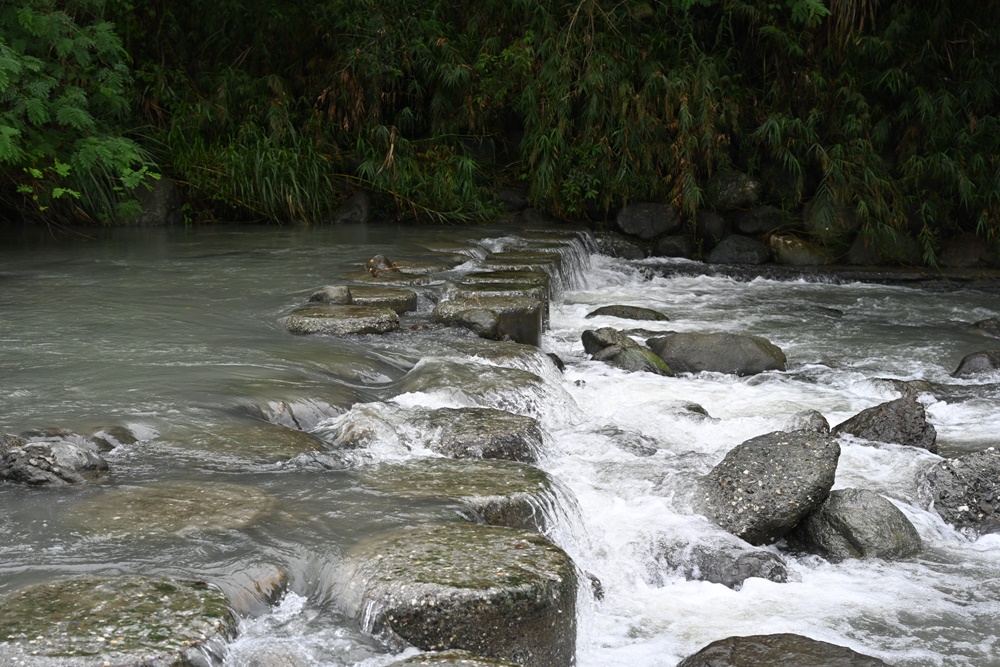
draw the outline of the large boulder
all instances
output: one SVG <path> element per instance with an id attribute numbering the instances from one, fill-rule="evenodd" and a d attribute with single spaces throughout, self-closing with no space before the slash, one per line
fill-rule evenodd
<path id="1" fill-rule="evenodd" d="M 927 472 L 921 488 L 921 495 L 945 521 L 959 528 L 966 528 L 980 534 L 1000 532 L 1000 452 L 992 447 L 986 450 L 964 455 L 937 463 Z"/>
<path id="2" fill-rule="evenodd" d="M 848 434 L 867 440 L 905 445 L 921 448 L 936 453 L 936 429 L 927 421 L 924 407 L 911 395 L 866 409 L 831 429 L 833 435 Z"/>
<path id="3" fill-rule="evenodd" d="M 546 302 L 534 298 L 489 296 L 478 298 L 461 298 L 441 302 L 434 308 L 433 315 L 434 320 L 447 325 L 469 327 L 470 311 L 487 311 L 495 314 L 497 323 L 496 335 L 516 342 L 539 346 L 544 325 Z M 476 328 L 472 329 L 482 335 Z"/>
<path id="4" fill-rule="evenodd" d="M 787 212 L 772 206 L 759 206 L 736 215 L 735 228 L 741 234 L 752 237 L 773 234 L 790 226 L 790 218 Z"/>
<path id="5" fill-rule="evenodd" d="M 696 248 L 690 234 L 673 234 L 660 237 L 654 242 L 651 255 L 657 257 L 671 257 L 690 258 L 694 256 Z"/>
<path id="6" fill-rule="evenodd" d="M 378 334 L 396 330 L 399 325 L 399 316 L 393 309 L 385 307 L 352 305 L 333 305 L 321 304 L 301 308 L 294 311 L 285 318 L 284 322 L 289 331 L 296 334 Z"/>
<path id="7" fill-rule="evenodd" d="M 779 583 L 787 582 L 787 565 L 780 556 L 764 548 L 752 547 L 730 535 L 727 540 L 709 539 L 686 544 L 679 544 L 664 548 L 661 552 L 664 561 L 678 573 L 690 580 L 700 580 L 720 584 L 739 591 L 748 578 L 760 578 Z"/>
<path id="8" fill-rule="evenodd" d="M 511 661 L 524 667 L 569 667 L 575 663 L 577 578 L 574 563 L 563 551 L 539 535 L 526 531 L 457 522 L 421 525 L 371 537 L 347 553 L 349 568 L 340 600 L 369 633 L 402 647 L 406 642 L 424 650 L 464 649 L 480 656 Z"/>
<path id="9" fill-rule="evenodd" d="M 711 264 L 750 264 L 754 265 L 766 263 L 771 259 L 771 253 L 767 246 L 757 240 L 744 236 L 734 234 L 723 239 L 711 251 L 705 260 Z"/>
<path id="10" fill-rule="evenodd" d="M 237 622 L 225 594 L 204 582 L 133 576 L 112 578 L 85 577 L 60 580 L 17 589 L 0 597 L 0 666 L 37 665 L 47 667 L 99 667 L 109 665 L 180 667 L 221 664 L 225 643 L 236 634 Z"/>
<path id="11" fill-rule="evenodd" d="M 98 446 L 88 442 L 71 442 L 66 440 L 27 442 L 15 437 L 7 436 L 0 443 L 0 479 L 36 486 L 53 486 L 82 483 L 108 475 L 109 466 L 98 451 Z"/>
<path id="12" fill-rule="evenodd" d="M 413 290 L 401 288 L 374 286 L 351 286 L 349 290 L 352 304 L 359 306 L 364 306 L 388 308 L 399 314 L 415 311 L 417 307 L 417 295 Z"/>
<path id="13" fill-rule="evenodd" d="M 948 268 L 995 268 L 998 264 L 998 258 L 996 254 L 991 248 L 987 240 L 973 233 L 966 233 L 945 241 L 939 257 L 941 265 Z"/>
<path id="14" fill-rule="evenodd" d="M 680 219 L 673 207 L 667 204 L 643 202 L 625 206 L 619 212 L 616 218 L 615 223 L 618 230 L 627 235 L 647 240 L 676 231 L 681 225 Z"/>
<path id="15" fill-rule="evenodd" d="M 858 653 L 849 648 L 796 635 L 782 634 L 729 637 L 712 643 L 680 662 L 676 667 L 889 667 L 886 663 L 876 658 Z"/>
<path id="16" fill-rule="evenodd" d="M 724 459 L 701 481 L 707 512 L 721 527 L 752 544 L 759 545 L 773 543 L 791 531 L 799 521 L 820 505 L 826 498 L 834 482 L 840 447 L 834 438 L 809 431 L 771 433 L 747 440 L 728 452 Z"/>
<path id="17" fill-rule="evenodd" d="M 708 183 L 705 191 L 706 199 L 711 206 L 718 210 L 745 209 L 754 204 L 759 198 L 763 189 L 761 183 L 742 172 L 734 169 L 725 169 L 717 172 Z"/>
<path id="18" fill-rule="evenodd" d="M 639 260 L 644 259 L 650 254 L 649 247 L 635 239 L 613 232 L 605 232 L 596 234 L 595 240 L 598 250 L 601 254 L 627 260 Z"/>
<path id="19" fill-rule="evenodd" d="M 666 315 L 658 311 L 651 309 L 637 306 L 625 305 L 609 305 L 597 308 L 586 315 L 588 319 L 593 317 L 604 316 L 643 321 L 667 321 L 670 319 Z"/>
<path id="20" fill-rule="evenodd" d="M 591 354 L 593 360 L 602 362 L 628 372 L 648 372 L 665 376 L 673 376 L 673 372 L 664 360 L 647 347 L 639 344 L 628 336 L 609 327 L 596 330 L 587 330 L 581 335 L 585 350 Z"/>
<path id="21" fill-rule="evenodd" d="M 872 491 L 860 489 L 841 489 L 832 492 L 824 503 L 802 521 L 789 536 L 792 542 L 834 562 L 854 558 L 877 558 L 892 560 L 912 556 L 921 549 L 921 540 L 914 526 L 898 508 L 882 496 Z"/>
<path id="22" fill-rule="evenodd" d="M 790 234 L 779 234 L 771 237 L 769 243 L 770 248 L 776 263 L 785 265 L 802 266 L 817 266 L 831 264 L 832 258 L 828 252 L 823 248 Z"/>
<path id="23" fill-rule="evenodd" d="M 476 656 L 466 651 L 447 651 L 445 652 L 426 653 L 389 664 L 385 667 L 519 667 L 513 663 L 507 661 Z"/>
<path id="24" fill-rule="evenodd" d="M 700 246 L 705 250 L 709 250 L 713 248 L 724 238 L 729 234 L 729 227 L 724 217 L 714 211 L 708 210 L 698 210 L 695 226 L 695 236 Z"/>
<path id="25" fill-rule="evenodd" d="M 741 334 L 719 333 L 675 333 L 651 338 L 646 341 L 649 348 L 665 361 L 674 372 L 688 372 L 695 373 L 703 371 L 727 373 L 745 376 L 772 370 L 785 371 L 786 358 L 782 350 L 763 337 Z"/>
<path id="26" fill-rule="evenodd" d="M 1000 370 L 1000 350 L 993 349 L 976 352 L 965 356 L 960 362 L 958 368 L 951 374 L 955 377 L 962 377 L 980 374 L 994 373 Z"/>

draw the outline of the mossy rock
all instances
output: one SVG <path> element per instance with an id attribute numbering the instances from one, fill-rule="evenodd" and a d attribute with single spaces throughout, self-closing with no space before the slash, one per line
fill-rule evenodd
<path id="1" fill-rule="evenodd" d="M 464 651 L 448 651 L 436 653 L 426 653 L 403 660 L 391 663 L 385 667 L 520 667 L 513 663 L 497 659 L 483 658 Z"/>
<path id="2" fill-rule="evenodd" d="M 462 277 L 462 284 L 468 285 L 485 284 L 516 284 L 521 285 L 544 286 L 547 290 L 551 280 L 549 274 L 543 271 L 533 270 L 511 270 L 509 271 L 485 271 L 469 273 Z"/>
<path id="3" fill-rule="evenodd" d="M 541 536 L 527 531 L 456 522 L 440 524 L 425 524 L 372 537 L 352 549 L 347 556 L 354 567 L 342 600 L 370 634 L 411 644 L 423 650 L 463 649 L 484 657 L 511 661 L 524 667 L 567 667 L 575 663 L 577 574 L 573 563 L 566 553 Z"/>
<path id="4" fill-rule="evenodd" d="M 297 309 L 284 318 L 285 325 L 291 333 L 302 334 L 325 333 L 323 334 L 378 334 L 396 330 L 399 325 L 399 316 L 393 309 L 385 307 L 350 305 L 316 305 Z"/>
<path id="5" fill-rule="evenodd" d="M 124 487 L 108 490 L 79 503 L 69 518 L 83 532 L 93 534 L 110 534 L 114 536 L 149 537 L 174 534 L 183 535 L 199 532 L 222 532 L 249 527 L 276 510 L 277 500 L 271 495 L 251 486 L 204 481 L 200 482 L 160 482 L 141 487 Z"/>
<path id="6" fill-rule="evenodd" d="M 190 433 L 167 434 L 165 438 L 170 443 L 186 449 L 209 452 L 214 455 L 234 456 L 260 462 L 272 463 L 289 459 L 306 452 L 322 449 L 322 443 L 314 436 L 301 430 L 265 422 L 240 423 L 233 422 L 214 427 L 209 430 L 201 430 Z"/>
<path id="7" fill-rule="evenodd" d="M 555 500 L 551 479 L 542 471 L 530 465 L 505 461 L 475 461 L 430 458 L 402 463 L 389 463 L 365 468 L 361 478 L 362 484 L 398 496 L 420 500 L 444 499 L 458 501 L 470 508 L 487 524 L 543 532 L 549 519 L 547 515 Z"/>
<path id="8" fill-rule="evenodd" d="M 123 666 L 189 667 L 221 663 L 223 643 L 236 635 L 236 621 L 226 597 L 221 591 L 203 582 L 129 576 L 113 578 L 92 577 L 68 579 L 30 586 L 0 596 L 0 664 L 46 667 L 87 667 L 113 664 Z"/>
<path id="9" fill-rule="evenodd" d="M 415 292 L 408 289 L 387 287 L 365 286 L 354 286 L 349 289 L 353 305 L 374 306 L 392 309 L 398 314 L 415 311 L 417 307 L 417 296 Z"/>
<path id="10" fill-rule="evenodd" d="M 547 302 L 532 298 L 497 296 L 487 296 L 480 298 L 455 299 L 441 302 L 434 308 L 433 315 L 435 321 L 450 325 L 461 321 L 464 313 L 474 310 L 485 310 L 495 313 L 498 319 L 497 328 L 498 335 L 516 342 L 539 346 L 544 325 L 544 314 Z"/>

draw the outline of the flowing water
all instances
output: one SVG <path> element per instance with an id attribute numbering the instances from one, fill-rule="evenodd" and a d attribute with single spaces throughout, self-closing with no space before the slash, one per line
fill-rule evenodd
<path id="1" fill-rule="evenodd" d="M 130 230 L 53 238 L 13 235 L 0 244 L 0 433 L 59 427 L 86 434 L 124 424 L 140 438 L 107 454 L 113 473 L 106 483 L 38 490 L 0 482 L 0 591 L 73 574 L 158 574 L 214 580 L 236 596 L 279 567 L 288 574 L 288 592 L 272 607 L 252 600 L 225 662 L 233 667 L 270 654 L 285 664 L 380 667 L 397 658 L 363 632 L 336 599 L 339 568 L 349 547 L 374 532 L 455 515 L 463 509 L 452 502 L 401 496 L 365 483 L 364 471 L 380 462 L 432 455 L 396 418 L 408 408 L 489 405 L 536 417 L 545 431 L 540 467 L 557 480 L 549 533 L 605 591 L 601 601 L 581 587 L 577 663 L 583 666 L 671 666 L 711 641 L 733 635 L 791 632 L 851 647 L 897 666 L 1000 667 L 1000 536 L 966 536 L 947 525 L 920 499 L 920 479 L 939 456 L 911 448 L 844 441 L 835 487 L 869 488 L 889 498 L 915 524 L 925 546 L 918 556 L 898 562 L 871 560 L 832 564 L 817 557 L 788 555 L 789 583 L 749 579 L 740 590 L 685 578 L 674 554 L 726 535 L 694 510 L 694 481 L 749 437 L 788 427 L 802 410 L 818 410 L 833 424 L 898 395 L 878 378 L 926 379 L 934 390 L 920 395 L 945 456 L 983 449 L 1000 442 L 1000 377 L 954 380 L 949 374 L 968 352 L 1000 346 L 965 324 L 1000 314 L 996 293 L 969 289 L 931 291 L 889 286 L 670 276 L 656 262 L 630 263 L 588 253 L 579 241 L 564 258 L 564 283 L 556 293 L 542 347 L 568 364 L 561 375 L 543 354 L 425 326 L 379 337 L 292 336 L 279 321 L 315 288 L 361 272 L 360 263 L 378 252 L 410 266 L 442 263 L 447 270 L 420 287 L 417 322 L 424 321 L 448 280 L 475 268 L 488 251 L 519 245 L 517 233 L 497 229 L 373 226 L 345 228 Z M 671 378 L 625 373 L 586 358 L 579 335 L 599 326 L 667 331 L 729 331 L 763 335 L 784 349 L 789 370 L 744 378 L 712 374 Z M 329 438 L 352 405 L 380 429 L 371 446 L 334 461 L 301 442 L 246 441 L 261 414 Z M 665 312 L 671 321 L 639 323 L 585 315 L 611 302 L 645 306 Z M 537 376 L 533 382 L 505 386 L 504 365 Z M 458 391 L 439 382 L 482 387 L 492 380 L 497 390 Z"/>

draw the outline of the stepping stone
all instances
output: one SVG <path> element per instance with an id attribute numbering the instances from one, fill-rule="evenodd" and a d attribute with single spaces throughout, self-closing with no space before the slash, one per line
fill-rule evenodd
<path id="1" fill-rule="evenodd" d="M 411 290 L 399 288 L 367 286 L 353 286 L 349 289 L 353 305 L 368 306 L 375 306 L 389 308 L 400 314 L 417 310 L 417 294 Z"/>
<path id="2" fill-rule="evenodd" d="M 468 311 L 489 311 L 497 316 L 497 334 L 516 342 L 539 346 L 543 327 L 545 302 L 531 298 L 509 297 L 484 297 L 482 298 L 457 299 L 441 302 L 434 308 L 433 315 L 435 321 L 449 325 L 453 325 L 462 321 Z"/>
<path id="3" fill-rule="evenodd" d="M 399 325 L 399 316 L 393 309 L 385 307 L 350 305 L 316 305 L 297 309 L 283 319 L 290 332 L 298 334 L 312 334 L 316 333 L 333 334 L 378 334 L 396 330 Z"/>

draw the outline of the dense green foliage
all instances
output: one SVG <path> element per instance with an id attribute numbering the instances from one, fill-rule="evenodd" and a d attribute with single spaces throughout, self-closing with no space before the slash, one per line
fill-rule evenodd
<path id="1" fill-rule="evenodd" d="M 712 204 L 706 186 L 716 174 L 735 167 L 766 184 L 765 200 L 819 223 L 844 215 L 856 220 L 867 239 L 890 248 L 899 235 L 919 239 L 926 260 L 933 262 L 941 238 L 970 231 L 996 242 L 1000 223 L 1000 136 L 997 132 L 1000 2 L 983 1 L 746 0 L 483 0 L 471 4 L 437 0 L 319 0 L 310 4 L 271 0 L 107 0 L 27 0 L 0 13 L 0 96 L 13 103 L 0 112 L 0 152 L 9 200 L 11 185 L 45 205 L 69 192 L 93 212 L 93 195 L 80 182 L 86 172 L 108 192 L 133 186 L 146 165 L 141 149 L 122 135 L 139 127 L 161 170 L 182 182 L 195 210 L 219 217 L 321 221 L 356 187 L 379 193 L 400 215 L 452 220 L 484 219 L 496 212 L 495 193 L 502 184 L 524 184 L 534 205 L 562 217 L 600 219 L 626 202 L 644 200 L 670 201 L 688 222 Z M 120 37 L 133 61 L 134 84 L 129 84 Z M 102 146 L 101 158 L 86 163 L 87 146 Z M 820 239 L 835 248 L 851 239 L 835 236 Z M 132 100 L 130 115 L 122 116 L 125 96 Z"/>

